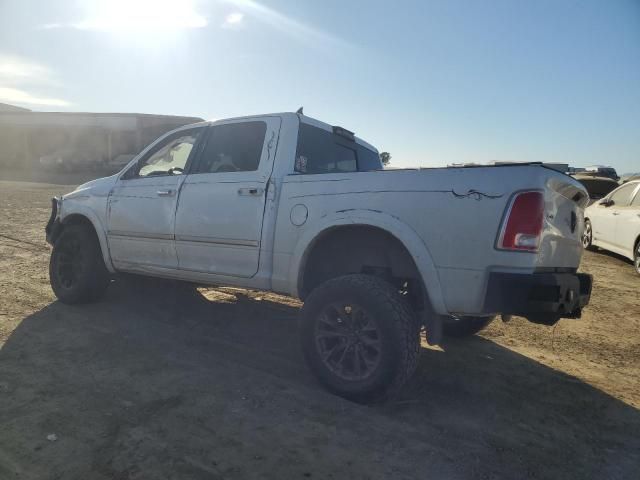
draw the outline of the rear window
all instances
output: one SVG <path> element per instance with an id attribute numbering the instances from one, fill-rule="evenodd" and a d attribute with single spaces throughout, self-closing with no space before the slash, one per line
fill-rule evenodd
<path id="1" fill-rule="evenodd" d="M 376 152 L 327 130 L 301 123 L 298 138 L 295 166 L 295 171 L 308 174 L 327 173 L 338 173 L 377 170 L 382 169 L 382 164 Z"/>

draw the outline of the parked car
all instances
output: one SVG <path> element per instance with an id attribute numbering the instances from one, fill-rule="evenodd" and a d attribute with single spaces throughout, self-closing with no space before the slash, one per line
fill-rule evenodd
<path id="1" fill-rule="evenodd" d="M 44 170 L 53 171 L 68 171 L 78 167 L 82 162 L 80 161 L 76 161 L 78 155 L 74 148 L 63 148 L 65 149 L 60 149 L 52 153 L 44 155 L 39 158 L 39 162 Z"/>
<path id="2" fill-rule="evenodd" d="M 588 207 L 585 212 L 585 226 L 583 242 L 585 248 L 598 247 L 621 255 L 633 261 L 636 272 L 640 275 L 640 180 L 625 183 L 613 191 L 602 200 Z"/>
<path id="3" fill-rule="evenodd" d="M 591 175 L 593 176 L 611 178 L 617 182 L 620 178 L 614 168 L 609 166 L 597 165 L 585 167 L 582 173 L 584 175 Z"/>
<path id="4" fill-rule="evenodd" d="M 619 186 L 618 182 L 610 178 L 577 174 L 573 176 L 587 189 L 589 196 L 591 204 L 592 203 L 603 198 Z"/>
<path id="5" fill-rule="evenodd" d="M 69 172 L 81 170 L 97 170 L 102 164 L 103 160 L 100 156 L 90 152 L 79 150 L 73 146 L 60 149 L 54 152 L 40 157 L 39 162 L 44 170 L 59 172 Z"/>
<path id="6" fill-rule="evenodd" d="M 131 160 L 135 157 L 135 154 L 120 154 L 113 159 L 107 162 L 107 167 L 113 171 L 119 171 L 123 168 L 127 166 Z"/>
<path id="7" fill-rule="evenodd" d="M 440 343 L 443 329 L 455 335 L 473 334 L 499 314 L 524 316 L 532 322 L 552 325 L 562 318 L 577 318 L 590 298 L 591 276 L 577 273 L 582 253 L 583 209 L 589 200 L 585 188 L 571 177 L 538 164 L 429 169 L 383 170 L 377 150 L 344 128 L 325 124 L 302 114 L 282 113 L 196 124 L 173 130 L 146 148 L 121 173 L 81 185 L 75 191 L 53 201 L 46 237 L 53 246 L 49 271 L 52 289 L 60 301 L 71 304 L 95 300 L 103 294 L 114 273 L 125 272 L 182 280 L 198 284 L 227 285 L 274 291 L 302 299 L 301 342 L 309 367 L 329 390 L 358 402 L 378 399 L 395 393 L 414 372 L 420 347 L 420 331 L 424 326 L 429 343 Z"/>

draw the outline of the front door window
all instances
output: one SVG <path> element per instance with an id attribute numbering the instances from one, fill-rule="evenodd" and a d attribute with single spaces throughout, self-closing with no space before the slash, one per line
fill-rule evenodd
<path id="1" fill-rule="evenodd" d="M 188 130 L 177 132 L 173 134 L 150 150 L 135 166 L 130 178 L 140 178 L 157 176 L 180 175 L 184 173 L 190 155 L 193 148 L 202 129 Z"/>

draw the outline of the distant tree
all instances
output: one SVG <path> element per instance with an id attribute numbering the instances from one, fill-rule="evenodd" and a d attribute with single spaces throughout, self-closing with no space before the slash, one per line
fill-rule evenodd
<path id="1" fill-rule="evenodd" d="M 381 161 L 384 166 L 388 166 L 392 157 L 390 153 L 388 152 L 381 152 L 379 156 L 380 156 Z"/>

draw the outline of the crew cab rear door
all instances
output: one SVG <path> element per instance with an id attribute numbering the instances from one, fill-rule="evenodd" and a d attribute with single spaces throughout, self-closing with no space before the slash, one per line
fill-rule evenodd
<path id="1" fill-rule="evenodd" d="M 258 271 L 262 228 L 267 188 L 272 170 L 281 121 L 278 116 L 226 121 L 210 126 L 197 159 L 181 187 L 176 214 L 175 235 L 179 269 L 226 276 L 251 277 Z"/>

